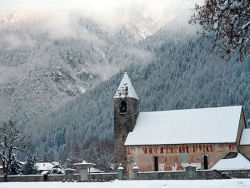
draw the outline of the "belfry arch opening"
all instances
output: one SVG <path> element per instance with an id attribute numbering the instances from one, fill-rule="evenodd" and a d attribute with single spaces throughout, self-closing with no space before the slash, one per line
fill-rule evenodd
<path id="1" fill-rule="evenodd" d="M 127 103 L 124 101 L 123 100 L 120 104 L 120 113 L 124 113 L 127 112 Z"/>

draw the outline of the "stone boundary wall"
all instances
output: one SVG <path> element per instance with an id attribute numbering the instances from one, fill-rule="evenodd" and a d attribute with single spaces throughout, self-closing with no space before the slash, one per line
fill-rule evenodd
<path id="1" fill-rule="evenodd" d="M 96 181 L 101 182 L 110 181 L 114 180 L 118 178 L 118 173 L 91 173 L 89 177 L 90 179 L 90 181 Z"/>
<path id="2" fill-rule="evenodd" d="M 137 180 L 187 180 L 206 180 L 217 179 L 236 178 L 250 178 L 250 170 L 225 171 L 209 170 L 196 170 L 196 167 L 189 166 L 187 167 L 186 167 L 184 171 L 180 171 L 172 172 L 174 171 L 150 172 L 138 172 L 134 179 L 137 178 Z"/>
<path id="3" fill-rule="evenodd" d="M 234 171 L 230 170 L 230 171 L 228 170 L 226 171 L 222 171 L 220 172 L 228 174 L 229 177 L 238 178 L 250 178 L 250 170 L 240 170 Z"/>
<path id="4" fill-rule="evenodd" d="M 42 175 L 8 175 L 8 181 L 13 182 L 39 182 L 44 181 L 44 176 Z M 4 181 L 4 177 L 2 176 L 0 176 L 0 182 L 3 182 Z"/>
<path id="5" fill-rule="evenodd" d="M 65 178 L 64 174 L 53 174 L 43 175 L 39 174 L 37 175 L 8 175 L 8 181 L 11 182 L 34 182 L 51 181 L 63 181 Z M 78 174 L 74 175 L 74 179 L 77 180 L 79 179 Z M 3 176 L 0 176 L 0 182 L 3 182 L 4 180 Z"/>
<path id="6" fill-rule="evenodd" d="M 55 181 L 65 181 L 65 175 L 63 174 L 53 174 L 43 175 L 39 174 L 37 175 L 8 175 L 8 181 L 11 182 L 32 182 Z M 91 173 L 89 176 L 89 180 L 92 181 L 103 181 L 101 182 L 109 181 L 117 179 L 117 173 Z M 79 179 L 79 175 L 77 174 L 75 174 L 72 181 L 78 181 Z M 0 176 L 0 182 L 2 182 L 4 181 L 4 177 L 2 176 Z"/>
<path id="7" fill-rule="evenodd" d="M 205 180 L 215 179 L 238 178 L 250 178 L 250 170 L 229 170 L 225 171 L 209 170 L 196 170 L 196 167 L 190 166 L 187 166 L 184 171 L 169 171 L 147 172 L 138 172 L 138 169 L 135 169 L 134 174 L 134 180 Z M 56 174 L 42 175 L 8 175 L 8 182 L 34 182 L 55 181 L 65 181 L 65 174 Z M 114 180 L 118 178 L 118 173 L 114 172 L 112 173 L 91 173 L 89 176 L 89 181 L 102 182 L 110 181 Z M 76 173 L 71 181 L 78 181 L 80 176 Z M 0 182 L 3 182 L 4 180 L 3 176 L 0 176 Z"/>

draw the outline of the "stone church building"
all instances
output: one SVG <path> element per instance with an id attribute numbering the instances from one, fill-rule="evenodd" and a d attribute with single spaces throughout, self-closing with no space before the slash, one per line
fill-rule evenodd
<path id="1" fill-rule="evenodd" d="M 242 106 L 235 106 L 208 108 L 165 111 L 143 112 L 139 112 L 139 99 L 126 72 L 114 96 L 114 143 L 115 165 L 116 169 L 121 162 L 125 170 L 127 179 L 132 179 L 132 168 L 136 162 L 140 172 L 149 171 L 176 171 L 183 170 L 186 165 L 194 165 L 199 169 L 210 169 L 221 160 L 236 157 L 238 153 L 249 162 L 250 158 L 250 129 L 246 129 L 246 123 Z"/>

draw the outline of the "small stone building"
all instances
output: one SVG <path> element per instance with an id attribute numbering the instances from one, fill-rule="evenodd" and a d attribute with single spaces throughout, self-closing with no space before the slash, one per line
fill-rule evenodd
<path id="1" fill-rule="evenodd" d="M 229 153 L 240 153 L 250 160 L 250 129 L 246 129 L 246 125 L 242 106 L 235 106 L 195 109 L 176 110 L 168 111 L 144 112 L 139 112 L 139 99 L 126 72 L 114 96 L 114 139 L 115 167 L 117 168 L 120 162 L 124 166 L 126 178 L 131 180 L 132 176 L 132 170 L 134 163 L 138 163 L 139 171 L 178 171 L 183 170 L 186 165 L 194 165 L 199 169 L 210 169 L 219 161 L 227 156 L 236 157 Z"/>

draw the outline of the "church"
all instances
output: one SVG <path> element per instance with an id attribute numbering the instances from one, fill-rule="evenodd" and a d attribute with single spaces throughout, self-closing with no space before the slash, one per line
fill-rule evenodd
<path id="1" fill-rule="evenodd" d="M 114 96 L 114 156 L 116 169 L 121 162 L 125 170 L 125 175 L 127 179 L 131 179 L 133 166 L 136 162 L 140 172 L 153 171 L 179 171 L 184 170 L 185 166 L 190 165 L 195 165 L 199 170 L 213 169 L 221 160 L 237 158 L 237 156 L 243 158 L 249 163 L 250 157 L 250 129 L 247 129 L 242 106 L 232 106 L 208 108 L 190 109 L 165 111 L 139 112 L 139 99 L 126 72 L 125 73 Z"/>

